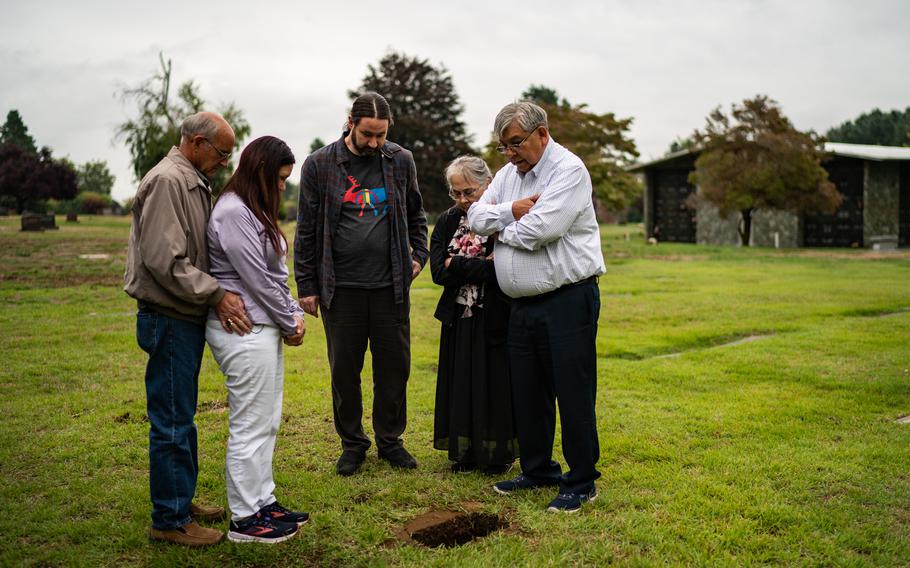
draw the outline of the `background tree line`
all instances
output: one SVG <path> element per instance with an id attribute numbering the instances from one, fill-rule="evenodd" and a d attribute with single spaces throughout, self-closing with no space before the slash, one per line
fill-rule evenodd
<path id="1" fill-rule="evenodd" d="M 903 111 L 895 110 L 884 112 L 876 108 L 836 127 L 829 129 L 826 133 L 826 137 L 829 141 L 859 144 L 894 146 L 910 146 L 910 106 Z"/>
<path id="2" fill-rule="evenodd" d="M 443 173 L 447 163 L 464 154 L 480 154 L 495 172 L 506 163 L 505 157 L 494 150 L 500 141 L 494 134 L 482 149 L 474 148 L 462 119 L 463 109 L 450 76 L 443 66 L 434 66 L 426 60 L 392 52 L 383 57 L 377 66 L 370 65 L 367 73 L 358 90 L 348 92 L 352 99 L 365 90 L 375 91 L 387 96 L 396 122 L 389 137 L 414 152 L 425 207 L 429 212 L 441 212 L 451 206 Z M 531 85 L 519 98 L 534 101 L 547 111 L 550 132 L 553 138 L 581 157 L 589 169 L 594 187 L 594 195 L 607 209 L 621 212 L 642 191 L 637 179 L 623 169 L 639 156 L 635 146 L 628 133 L 632 119 L 617 119 L 613 113 L 599 114 L 590 111 L 585 104 L 574 105 L 559 97 L 554 89 L 540 85 Z"/>
<path id="3" fill-rule="evenodd" d="M 387 97 L 396 120 L 389 137 L 414 152 L 425 208 L 433 214 L 451 206 L 442 171 L 451 160 L 466 153 L 482 155 L 494 172 L 507 162 L 495 149 L 499 142 L 494 134 L 482 147 L 475 147 L 463 120 L 464 109 L 447 68 L 392 50 L 368 68 L 357 89 L 347 91 L 352 99 L 365 90 L 377 91 Z M 798 133 L 773 100 L 756 98 L 735 109 L 728 118 L 717 109 L 708 116 L 706 128 L 671 143 L 671 151 L 695 148 L 707 150 L 699 161 L 701 173 L 692 179 L 705 188 L 702 198 L 714 201 L 724 213 L 739 211 L 747 225 L 750 210 L 766 207 L 829 207 L 836 198 L 807 199 L 804 193 L 780 189 L 793 187 L 792 180 L 768 181 L 767 172 L 743 173 L 745 166 L 758 160 L 785 159 L 773 152 L 757 152 L 758 140 L 798 141 L 788 159 L 817 160 L 823 139 L 812 133 Z M 31 207 L 94 212 L 116 204 L 109 196 L 115 179 L 104 161 L 96 160 L 78 166 L 65 159 L 54 158 L 49 147 L 38 149 L 17 111 L 12 110 L 0 132 L 0 204 L 22 210 Z M 641 198 L 642 189 L 638 178 L 625 170 L 640 156 L 629 133 L 633 119 L 593 111 L 584 103 L 571 103 L 550 86 L 532 84 L 516 98 L 534 101 L 547 110 L 552 137 L 582 158 L 591 174 L 595 200 L 607 211 L 624 211 Z M 159 68 L 150 78 L 134 86 L 121 86 L 116 94 L 136 107 L 134 115 L 116 128 L 114 140 L 127 146 L 135 183 L 180 141 L 179 125 L 185 117 L 208 107 L 195 81 L 185 81 L 172 93 L 172 63 L 159 53 Z M 904 111 L 871 111 L 828 131 L 829 140 L 871 144 L 910 145 L 910 106 Z M 235 129 L 237 150 L 253 130 L 241 110 L 232 102 L 216 108 Z M 289 185 L 284 209 L 290 218 L 295 215 L 298 187 Z M 234 163 L 211 181 L 216 192 L 225 184 Z M 310 146 L 310 153 L 325 144 L 318 137 Z M 730 166 L 730 155 L 735 155 L 736 168 Z"/>
<path id="4" fill-rule="evenodd" d="M 414 153 L 425 208 L 433 214 L 451 206 L 443 173 L 449 161 L 463 154 L 482 154 L 495 170 L 504 163 L 503 157 L 473 146 L 462 116 L 464 111 L 451 76 L 444 66 L 431 64 L 428 60 L 390 51 L 375 64 L 368 65 L 366 74 L 358 86 L 347 92 L 351 99 L 368 90 L 379 92 L 387 98 L 393 111 L 394 124 L 388 137 Z M 581 156 L 591 171 L 596 197 L 611 209 L 623 209 L 641 191 L 636 179 L 622 169 L 639 155 L 627 133 L 632 119 L 616 119 L 612 113 L 600 115 L 590 112 L 584 104 L 574 105 L 559 100 L 553 89 L 531 86 L 525 94 L 548 110 L 553 137 Z M 136 104 L 136 116 L 118 126 L 115 140 L 125 143 L 130 153 L 134 177 L 137 181 L 166 154 L 170 147 L 179 142 L 179 123 L 187 116 L 206 107 L 195 82 L 187 81 L 178 88 L 176 98 L 171 97 L 171 62 L 159 56 L 160 68 L 154 76 L 134 87 L 122 87 L 119 92 L 122 99 Z M 240 109 L 231 103 L 218 110 L 235 129 L 238 149 L 252 130 Z M 290 183 L 283 210 L 290 219 L 296 214 L 298 187 Z M 216 191 L 224 184 L 229 173 L 224 170 L 213 184 Z M 310 153 L 326 144 L 317 137 L 309 149 Z M 494 136 L 486 147 L 490 148 L 498 143 Z"/>
<path id="5" fill-rule="evenodd" d="M 14 109 L 8 112 L 5 122 L 0 128 L 0 206 L 21 212 L 30 211 L 42 213 L 48 210 L 61 213 L 76 212 L 97 213 L 104 209 L 117 206 L 110 196 L 115 179 L 103 160 L 93 160 L 78 166 L 66 158 L 55 158 L 50 148 L 44 145 L 39 149 L 18 111 Z"/>

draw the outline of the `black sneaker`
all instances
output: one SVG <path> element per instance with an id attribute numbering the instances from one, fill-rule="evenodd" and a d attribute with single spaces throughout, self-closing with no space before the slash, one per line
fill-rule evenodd
<path id="1" fill-rule="evenodd" d="M 259 512 L 269 516 L 275 520 L 285 523 L 293 523 L 300 526 L 308 522 L 309 518 L 309 513 L 303 512 L 292 511 L 284 507 L 277 501 L 262 508 Z"/>
<path id="2" fill-rule="evenodd" d="M 345 476 L 350 476 L 357 472 L 361 465 L 365 460 L 365 453 L 352 450 L 345 450 L 336 462 L 336 471 L 338 475 Z"/>
<path id="3" fill-rule="evenodd" d="M 298 531 L 298 524 L 277 521 L 267 515 L 260 513 L 256 514 L 239 521 L 231 521 L 227 537 L 230 541 L 239 543 L 250 542 L 256 542 L 272 544 L 291 539 Z"/>
<path id="4" fill-rule="evenodd" d="M 551 502 L 548 507 L 547 511 L 552 512 L 573 513 L 578 512 L 581 508 L 583 503 L 590 502 L 596 499 L 597 495 L 596 488 L 592 488 L 590 492 L 586 493 L 561 493 L 555 498 Z"/>
<path id="5" fill-rule="evenodd" d="M 393 467 L 407 469 L 413 469 L 417 467 L 417 462 L 403 446 L 399 446 L 388 450 L 379 450 L 378 454 L 380 458 L 386 461 Z"/>
<path id="6" fill-rule="evenodd" d="M 517 490 L 532 489 L 554 485 L 558 482 L 546 483 L 536 482 L 523 474 L 520 474 L 512 479 L 498 482 L 493 485 L 493 489 L 498 493 L 503 495 L 507 495 Z"/>

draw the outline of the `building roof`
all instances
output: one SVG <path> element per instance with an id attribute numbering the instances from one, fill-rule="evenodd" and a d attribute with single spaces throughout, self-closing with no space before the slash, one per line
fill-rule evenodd
<path id="1" fill-rule="evenodd" d="M 876 161 L 899 160 L 910 160 L 910 147 L 879 146 L 875 145 L 868 145 L 826 142 L 825 147 L 826 151 L 838 156 L 858 158 Z"/>
<path id="2" fill-rule="evenodd" d="M 674 161 L 688 156 L 691 154 L 695 154 L 698 152 L 688 149 L 685 149 L 667 154 L 658 159 L 643 163 L 634 164 L 626 168 L 627 171 L 632 172 L 639 172 L 651 167 Z"/>
<path id="3" fill-rule="evenodd" d="M 901 147 L 825 142 L 825 151 L 837 156 L 877 161 L 905 160 L 910 161 L 910 147 Z M 697 154 L 699 150 L 684 149 L 645 163 L 635 164 L 625 169 L 631 172 L 640 172 L 650 167 L 657 166 L 680 159 L 691 154 Z"/>

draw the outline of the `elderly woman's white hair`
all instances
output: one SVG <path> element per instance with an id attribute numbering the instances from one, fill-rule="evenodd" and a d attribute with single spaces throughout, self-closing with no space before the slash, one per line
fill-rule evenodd
<path id="1" fill-rule="evenodd" d="M 475 156 L 468 155 L 461 156 L 452 161 L 446 168 L 445 175 L 447 185 L 451 190 L 451 177 L 457 173 L 461 173 L 469 182 L 479 185 L 485 184 L 492 180 L 492 174 L 486 162 L 482 158 Z"/>

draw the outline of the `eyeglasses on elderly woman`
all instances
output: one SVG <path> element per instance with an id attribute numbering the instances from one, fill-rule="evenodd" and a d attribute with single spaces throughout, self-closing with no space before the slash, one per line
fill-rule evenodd
<path id="1" fill-rule="evenodd" d="M 462 190 L 452 190 L 450 189 L 448 193 L 449 197 L 455 200 L 462 198 L 469 198 L 477 192 L 481 190 L 481 187 L 475 187 L 473 188 L 466 188 Z"/>

